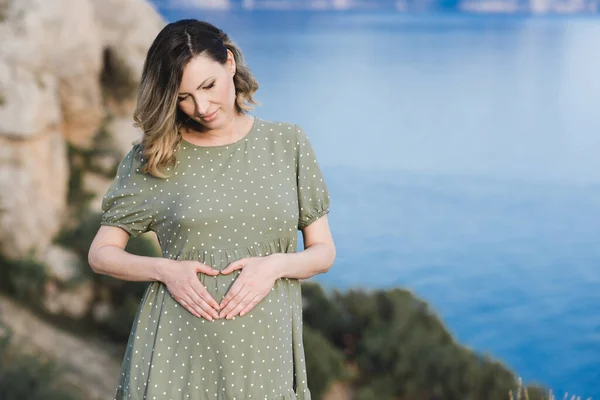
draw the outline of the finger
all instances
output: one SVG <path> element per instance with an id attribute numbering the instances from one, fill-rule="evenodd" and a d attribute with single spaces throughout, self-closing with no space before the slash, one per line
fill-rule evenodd
<path id="1" fill-rule="evenodd" d="M 227 306 L 231 300 L 239 294 L 242 290 L 244 286 L 243 282 L 240 280 L 236 280 L 229 290 L 225 296 L 221 301 L 219 305 L 219 309 L 221 309 L 221 310 Z"/>
<path id="2" fill-rule="evenodd" d="M 194 293 L 189 295 L 193 296 L 196 302 L 200 299 L 206 303 L 209 306 L 216 312 L 220 310 L 219 304 L 208 292 L 204 286 L 199 280 L 192 281 L 192 292 Z M 216 317 L 214 318 L 218 318 L 218 312 Z"/>
<path id="3" fill-rule="evenodd" d="M 229 264 L 226 268 L 221 271 L 222 274 L 228 274 L 236 270 L 242 269 L 244 267 L 246 263 L 246 259 L 239 259 Z"/>
<path id="4" fill-rule="evenodd" d="M 199 272 L 214 276 L 219 274 L 221 272 L 217 269 L 215 269 L 205 264 L 198 261 L 198 265 L 196 269 L 197 272 Z"/>
<path id="5" fill-rule="evenodd" d="M 188 300 L 181 299 L 179 302 L 185 309 L 195 316 L 200 318 L 201 317 L 212 321 L 212 317 L 205 312 L 204 310 L 197 308 L 199 307 L 192 306 L 193 302 L 192 302 Z"/>
<path id="6" fill-rule="evenodd" d="M 213 317 L 200 307 L 198 307 L 189 297 L 185 297 L 181 299 L 180 304 L 182 304 L 189 312 L 198 317 L 201 317 L 212 321 Z"/>
<path id="7" fill-rule="evenodd" d="M 237 315 L 244 309 L 249 305 L 253 297 L 256 297 L 249 294 L 246 297 L 238 303 L 234 308 L 233 306 L 231 311 L 225 314 L 226 315 L 226 319 L 230 319 L 236 316 Z"/>
<path id="8" fill-rule="evenodd" d="M 220 317 L 227 316 L 235 309 L 238 308 L 245 298 L 249 295 L 249 291 L 242 291 L 231 300 L 227 306 L 219 312 Z M 245 303 L 244 306 L 246 305 Z"/>
<path id="9" fill-rule="evenodd" d="M 239 313 L 240 317 L 246 314 L 252 310 L 264 297 L 257 295 L 257 296 L 253 298 L 243 310 Z"/>
<path id="10" fill-rule="evenodd" d="M 215 319 L 218 319 L 219 317 L 218 311 L 215 309 L 201 297 L 197 293 L 194 292 L 190 294 L 190 298 L 194 307 L 198 310 L 200 310 L 205 313 L 206 313 Z"/>

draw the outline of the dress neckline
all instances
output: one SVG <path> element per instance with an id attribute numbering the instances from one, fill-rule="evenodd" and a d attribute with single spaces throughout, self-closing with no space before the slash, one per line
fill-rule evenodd
<path id="1" fill-rule="evenodd" d="M 253 118 L 253 122 L 248 132 L 241 138 L 233 142 L 226 144 L 211 146 L 199 145 L 192 143 L 187 140 L 182 136 L 181 138 L 182 144 L 188 147 L 193 148 L 205 150 L 218 149 L 224 149 L 237 146 L 246 141 L 251 137 L 255 130 L 258 124 L 258 117 L 254 116 Z"/>

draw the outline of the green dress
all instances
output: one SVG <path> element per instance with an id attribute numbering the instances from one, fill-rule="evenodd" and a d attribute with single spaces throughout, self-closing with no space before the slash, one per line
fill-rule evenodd
<path id="1" fill-rule="evenodd" d="M 255 118 L 252 128 L 244 138 L 228 145 L 200 146 L 183 140 L 177 150 L 177 164 L 169 169 L 170 177 L 164 180 L 141 172 L 141 144 L 134 145 L 119 165 L 117 174 L 102 201 L 102 224 L 120 227 L 134 237 L 149 231 L 156 232 L 162 251 L 162 257 L 177 260 L 198 260 L 220 270 L 239 258 L 266 256 L 273 253 L 297 252 L 298 231 L 329 212 L 329 194 L 312 147 L 304 131 L 297 125 Z M 152 400 L 209 400 L 224 399 L 310 400 L 303 343 L 301 286 L 298 279 L 283 278 L 277 280 L 270 293 L 246 315 L 229 320 L 221 319 L 210 321 L 192 315 L 174 300 L 163 283 L 151 281 L 142 299 L 132 327 L 121 369 L 115 399 Z M 216 301 L 220 302 L 241 271 L 225 275 L 209 276 L 199 272 L 198 277 Z"/>

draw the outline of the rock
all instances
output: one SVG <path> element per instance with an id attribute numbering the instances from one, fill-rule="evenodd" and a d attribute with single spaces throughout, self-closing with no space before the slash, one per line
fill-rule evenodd
<path id="1" fill-rule="evenodd" d="M 30 352 L 51 358 L 64 368 L 68 382 L 86 393 L 86 400 L 96 400 L 112 398 L 119 372 L 123 351 L 121 346 L 87 338 L 81 338 L 52 326 L 25 308 L 0 294 L 0 313 L 3 322 L 13 333 L 11 344 L 18 347 L 22 351 Z"/>
<path id="2" fill-rule="evenodd" d="M 64 289 L 59 289 L 55 282 L 47 281 L 44 287 L 43 307 L 46 311 L 56 315 L 60 314 L 72 318 L 81 318 L 87 314 L 94 297 L 94 289 L 92 281 L 86 281 L 72 288 Z"/>
<path id="3" fill-rule="evenodd" d="M 142 137 L 142 133 L 140 129 L 133 126 L 133 120 L 130 118 L 126 118 L 115 118 L 107 123 L 107 131 L 118 149 L 130 149 L 133 142 Z"/>
<path id="4" fill-rule="evenodd" d="M 46 250 L 42 258 L 42 262 L 46 269 L 46 273 L 49 278 L 61 284 L 65 284 L 73 280 L 81 274 L 81 261 L 78 255 L 69 250 L 56 245 L 50 245 Z"/>
<path id="5" fill-rule="evenodd" d="M 99 33 L 103 43 L 103 48 L 112 48 L 118 57 L 122 59 L 132 70 L 138 82 L 141 74 L 146 53 L 156 35 L 165 26 L 165 22 L 150 2 L 143 0 L 89 0 L 94 10 L 96 20 L 100 29 Z"/>
<path id="6" fill-rule="evenodd" d="M 97 323 L 102 323 L 108 320 L 114 311 L 112 306 L 110 302 L 106 301 L 102 301 L 95 304 L 92 309 L 92 314 L 94 321 L 99 322 Z"/>
<path id="7" fill-rule="evenodd" d="M 2 47 L 0 47 L 0 89 L 3 99 L 3 103 L 0 107 L 0 136 L 17 140 L 27 140 L 44 133 L 49 128 L 56 130 L 61 123 L 60 107 L 56 94 L 58 82 L 56 77 L 46 72 L 40 71 L 31 71 L 20 67 L 14 64 L 9 64 L 6 59 L 2 58 Z"/>
<path id="8" fill-rule="evenodd" d="M 10 258 L 25 258 L 31 251 L 38 254 L 50 245 L 52 239 L 68 221 L 67 202 L 69 171 L 67 144 L 83 149 L 89 149 L 106 118 L 107 109 L 115 115 L 113 135 L 116 139 L 117 152 L 124 155 L 131 147 L 132 137 L 136 135 L 132 119 L 135 97 L 108 99 L 101 83 L 107 54 L 114 53 L 128 68 L 134 84 L 138 84 L 146 52 L 153 39 L 166 23 L 146 0 L 33 0 L 1 1 L 0 35 L 3 44 L 0 48 L 0 253 Z M 94 192 L 101 198 L 103 191 L 99 185 Z M 98 202 L 92 202 L 95 211 L 99 211 Z M 92 185 L 96 187 L 95 177 L 91 177 Z"/>
<path id="9" fill-rule="evenodd" d="M 329 389 L 323 396 L 323 400 L 348 400 L 353 398 L 354 396 L 349 384 L 344 382 L 334 382 Z"/>
<path id="10" fill-rule="evenodd" d="M 7 257 L 14 259 L 25 258 L 30 250 L 45 249 L 60 229 L 66 205 L 68 178 L 68 167 L 64 139 L 59 131 L 49 131 L 44 134 L 25 140 L 15 140 L 0 135 L 0 217 L 0 252 Z"/>
<path id="11" fill-rule="evenodd" d="M 89 1 L 69 0 L 57 0 L 50 2 L 43 0 L 22 0 L 9 2 L 10 7 L 7 19 L 0 29 L 0 34 L 3 38 L 3 45 L 0 49 L 0 64 L 8 65 L 10 81 L 0 84 L 4 93 L 5 103 L 0 112 L 0 120 L 8 118 L 0 128 L 0 134 L 15 134 L 21 137 L 44 134 L 47 129 L 61 129 L 64 138 L 80 143 L 91 138 L 103 114 L 101 99 L 97 79 L 102 67 L 102 48 L 97 32 L 94 10 Z M 0 74 L 0 79 L 8 74 Z"/>
<path id="12" fill-rule="evenodd" d="M 58 97 L 62 106 L 62 117 L 65 122 L 63 126 L 63 135 L 66 141 L 80 148 L 90 148 L 93 142 L 93 138 L 104 115 L 101 100 L 101 91 L 96 81 L 94 75 L 91 77 L 87 75 L 77 80 L 65 81 L 61 83 L 58 93 Z"/>
<path id="13" fill-rule="evenodd" d="M 90 203 L 90 208 L 94 210 L 100 210 L 101 208 L 102 198 L 109 186 L 112 181 L 103 175 L 91 172 L 86 172 L 83 178 L 83 182 L 84 190 L 89 193 L 93 193 L 95 195 L 94 199 Z"/>
<path id="14" fill-rule="evenodd" d="M 154 38 L 165 25 L 164 21 L 148 0 L 89 0 L 93 6 L 100 29 L 100 36 L 103 42 L 105 68 L 110 60 L 118 64 L 120 69 L 126 68 L 126 73 L 130 75 L 136 90 L 131 96 L 120 96 L 105 99 L 107 107 L 114 116 L 127 118 L 133 124 L 132 114 L 135 107 L 137 91 L 139 84 L 146 54 Z"/>

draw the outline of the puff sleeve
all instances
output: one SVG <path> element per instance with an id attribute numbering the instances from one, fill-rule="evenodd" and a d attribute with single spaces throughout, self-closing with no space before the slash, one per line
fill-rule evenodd
<path id="1" fill-rule="evenodd" d="M 330 203 L 330 195 L 321 170 L 317 161 L 315 152 L 305 132 L 299 125 L 295 125 L 296 130 L 297 150 L 296 156 L 297 164 L 296 164 L 298 196 L 299 211 L 298 230 L 303 229 L 324 215 L 329 213 Z"/>
<path id="2" fill-rule="evenodd" d="M 153 203 L 151 199 L 150 184 L 150 176 L 141 172 L 141 146 L 137 143 L 129 152 L 120 163 L 116 175 L 103 198 L 101 207 L 102 213 L 100 225 L 117 226 L 128 232 L 132 238 L 151 230 L 153 218 Z"/>

